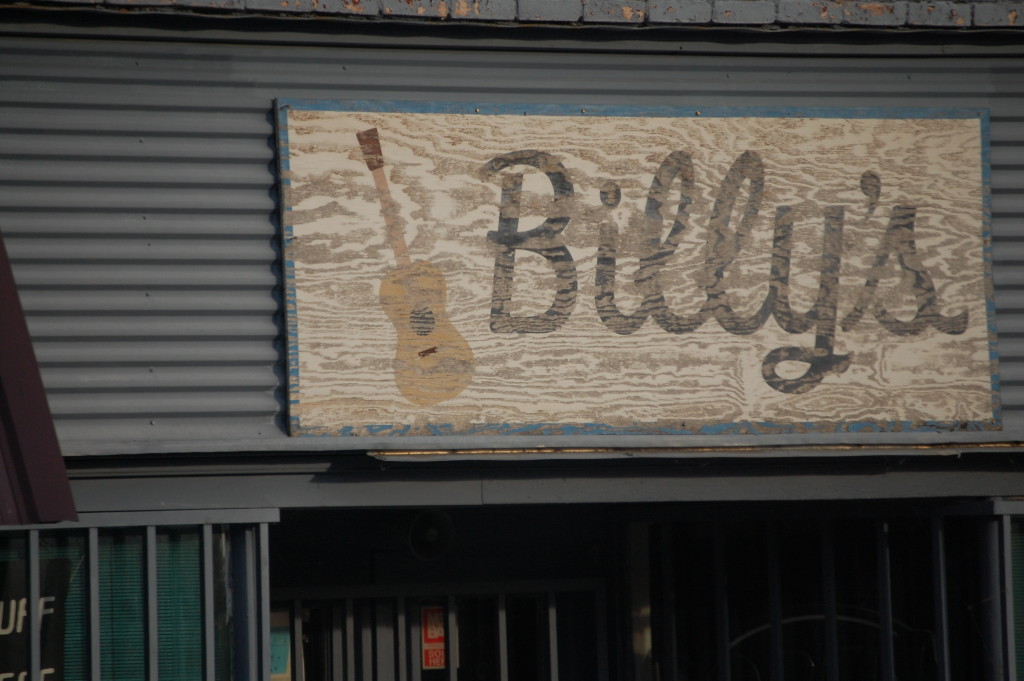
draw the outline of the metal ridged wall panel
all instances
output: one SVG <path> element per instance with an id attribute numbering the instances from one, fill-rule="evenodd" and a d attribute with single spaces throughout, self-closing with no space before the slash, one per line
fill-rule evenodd
<path id="1" fill-rule="evenodd" d="M 993 249 L 1006 431 L 982 436 L 991 440 L 1024 440 L 1024 150 L 1024 60 L 1006 57 L 886 58 L 816 56 L 813 47 L 780 49 L 777 57 L 477 50 L 401 49 L 173 41 L 87 40 L 7 35 L 0 46 L 0 218 L 61 439 L 67 454 L 304 447 L 287 438 L 284 428 L 285 395 L 272 110 L 274 98 L 403 99 L 642 105 L 814 107 L 975 107 L 991 109 Z M 352 441 L 315 445 L 345 448 Z"/>

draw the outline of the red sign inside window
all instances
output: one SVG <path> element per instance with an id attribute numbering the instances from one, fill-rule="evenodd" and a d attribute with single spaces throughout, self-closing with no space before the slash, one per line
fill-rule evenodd
<path id="1" fill-rule="evenodd" d="M 422 606 L 421 611 L 421 634 L 423 655 L 422 664 L 422 670 L 446 669 L 445 646 L 445 614 L 443 606 Z"/>

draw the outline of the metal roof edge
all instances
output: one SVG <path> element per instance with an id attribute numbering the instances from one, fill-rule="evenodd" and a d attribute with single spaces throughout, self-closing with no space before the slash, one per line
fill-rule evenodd
<path id="1" fill-rule="evenodd" d="M 954 33 L 999 30 L 1014 32 L 1024 29 L 1024 4 L 1017 2 L 923 2 L 919 0 L 891 0 L 875 3 L 799 0 L 690 0 L 649 4 L 649 0 L 614 3 L 584 0 L 580 11 L 564 11 L 574 3 L 524 0 L 496 0 L 459 13 L 458 8 L 467 3 L 452 2 L 453 9 L 443 0 L 2 0 L 0 10 L 11 9 L 105 12 L 151 16 L 186 15 L 226 18 L 262 18 L 418 26 L 477 26 L 499 33 L 528 28 L 589 29 L 598 28 L 637 31 L 653 29 L 686 30 L 700 29 L 777 31 L 782 30 L 852 30 Z"/>

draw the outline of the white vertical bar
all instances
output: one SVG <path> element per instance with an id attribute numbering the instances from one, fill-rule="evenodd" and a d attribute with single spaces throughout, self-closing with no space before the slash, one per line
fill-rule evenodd
<path id="1" fill-rule="evenodd" d="M 28 610 L 29 622 L 29 666 L 31 679 L 39 679 L 41 667 L 41 629 L 40 604 L 41 589 L 40 585 L 41 571 L 39 552 L 39 530 L 29 530 L 28 535 L 28 558 L 27 573 L 29 606 Z"/>
<path id="2" fill-rule="evenodd" d="M 145 537 L 145 569 L 147 649 L 146 656 L 147 678 L 151 681 L 159 681 L 159 647 L 157 581 L 156 536 L 156 527 L 149 524 L 146 528 Z"/>
<path id="3" fill-rule="evenodd" d="M 269 528 L 268 523 L 260 523 L 258 529 L 258 543 L 256 547 L 258 559 L 258 592 L 257 597 L 258 619 L 258 638 L 259 678 L 263 681 L 270 681 L 271 668 L 270 621 L 269 546 Z"/>
<path id="4" fill-rule="evenodd" d="M 457 681 L 457 676 L 459 664 L 459 633 L 457 611 L 457 604 L 454 595 L 447 596 L 448 624 L 448 645 L 449 649 L 448 668 L 448 675 L 449 681 Z"/>
<path id="5" fill-rule="evenodd" d="M 301 600 L 294 600 L 291 605 L 291 644 L 293 652 L 292 657 L 294 661 L 292 673 L 294 681 L 305 681 L 304 636 L 302 613 L 303 605 Z"/>
<path id="6" fill-rule="evenodd" d="M 654 681 L 655 675 L 652 658 L 653 638 L 651 617 L 652 609 L 651 585 L 650 544 L 650 524 L 637 522 L 628 525 L 628 551 L 627 560 L 630 613 L 631 657 L 632 655 L 633 677 L 635 681 Z"/>
<path id="7" fill-rule="evenodd" d="M 556 595 L 553 591 L 546 594 L 548 617 L 548 637 L 549 645 L 550 677 L 551 681 L 558 681 L 559 675 L 558 645 L 557 624 L 557 606 Z"/>
<path id="8" fill-rule="evenodd" d="M 331 611 L 331 678 L 335 681 L 345 681 L 347 677 L 345 675 L 345 630 L 344 626 L 345 614 L 344 602 L 332 604 Z"/>
<path id="9" fill-rule="evenodd" d="M 506 602 L 506 595 L 502 592 L 498 597 L 498 629 L 499 651 L 499 681 L 509 681 L 508 658 L 508 632 Z"/>
<path id="10" fill-rule="evenodd" d="M 947 582 L 943 517 L 933 517 L 931 523 L 931 544 L 933 579 L 933 599 L 934 605 L 937 647 L 938 681 L 951 681 L 951 675 L 949 653 L 949 633 L 947 591 Z"/>
<path id="11" fill-rule="evenodd" d="M 408 649 L 406 611 L 406 599 L 400 595 L 397 599 L 396 625 L 398 646 L 397 660 L 398 670 L 397 677 L 398 681 L 407 681 L 409 664 Z"/>
<path id="12" fill-rule="evenodd" d="M 423 658 L 422 639 L 422 602 L 418 601 L 414 601 L 413 611 L 415 615 L 411 623 L 411 652 L 412 656 L 411 675 L 411 681 L 421 681 L 422 675 L 422 662 Z"/>
<path id="13" fill-rule="evenodd" d="M 204 523 L 201 527 L 201 556 L 202 566 L 201 570 L 203 603 L 202 611 L 203 657 L 203 673 L 205 681 L 215 681 L 216 672 L 215 657 L 215 619 L 213 549 L 213 537 L 212 526 Z"/>
<path id="14" fill-rule="evenodd" d="M 100 610 L 99 538 L 99 529 L 94 527 L 88 529 L 88 545 L 87 549 L 89 590 L 88 602 L 89 614 L 89 678 L 93 681 L 101 681 L 101 633 Z"/>
<path id="15" fill-rule="evenodd" d="M 346 681 L 356 681 L 356 660 L 355 643 L 356 639 L 355 622 L 355 604 L 353 598 L 346 599 L 345 628 L 345 649 L 346 647 L 345 658 L 347 675 L 345 676 Z"/>

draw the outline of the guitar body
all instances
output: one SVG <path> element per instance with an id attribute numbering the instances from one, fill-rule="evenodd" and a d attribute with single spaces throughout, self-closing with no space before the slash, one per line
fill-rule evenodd
<path id="1" fill-rule="evenodd" d="M 442 271 L 427 261 L 416 261 L 390 271 L 380 286 L 380 298 L 384 311 L 396 329 L 398 340 L 394 366 L 396 384 L 401 394 L 412 403 L 425 406 L 435 405 L 460 394 L 471 381 L 473 373 L 473 354 L 468 344 L 448 318 L 446 311 L 446 286 Z"/>
<path id="2" fill-rule="evenodd" d="M 398 265 L 380 284 L 380 298 L 383 309 L 396 329 L 398 337 L 396 356 L 393 363 L 396 384 L 401 394 L 413 404 L 425 406 L 435 405 L 460 394 L 473 379 L 473 354 L 468 344 L 448 318 L 445 309 L 447 296 L 445 280 L 441 271 L 429 262 L 411 260 L 384 171 L 384 159 L 377 129 L 373 128 L 356 134 L 364 160 L 373 177 L 387 231 L 387 238 Z"/>

